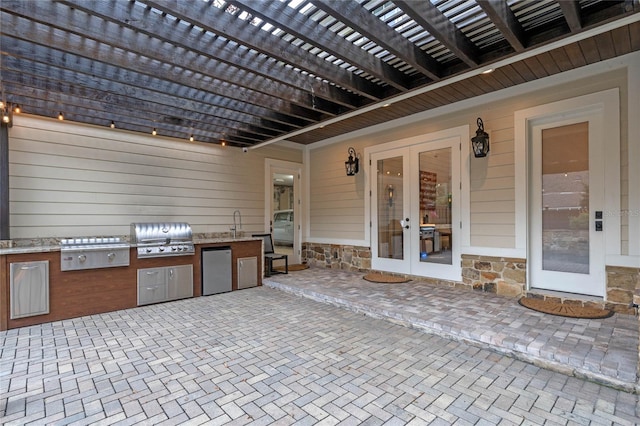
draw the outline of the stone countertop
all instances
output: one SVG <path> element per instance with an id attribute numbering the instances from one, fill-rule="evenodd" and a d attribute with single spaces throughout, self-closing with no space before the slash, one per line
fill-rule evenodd
<path id="1" fill-rule="evenodd" d="M 60 251 L 60 245 L 34 245 L 32 246 L 24 246 L 5 248 L 0 248 L 0 255 L 24 254 L 35 253 L 44 253 L 49 252 Z"/>
<path id="2" fill-rule="evenodd" d="M 0 255 L 26 254 L 35 253 L 42 253 L 60 251 L 60 245 L 48 241 L 46 244 L 39 244 L 36 240 L 29 245 L 8 247 L 0 247 Z M 203 238 L 196 237 L 193 241 L 195 245 L 228 243 L 248 241 L 261 241 L 262 237 L 239 237 L 235 238 L 229 237 L 201 237 Z M 136 244 L 131 244 L 130 247 L 136 247 Z"/>
<path id="3" fill-rule="evenodd" d="M 262 241 L 262 237 L 238 237 L 234 238 L 230 237 L 227 238 L 223 237 L 216 238 L 194 238 L 194 244 L 199 245 L 205 244 L 220 243 L 231 243 L 235 242 L 254 241 Z"/>

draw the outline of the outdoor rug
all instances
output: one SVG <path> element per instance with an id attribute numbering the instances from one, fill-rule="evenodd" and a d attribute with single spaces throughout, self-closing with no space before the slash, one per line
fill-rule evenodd
<path id="1" fill-rule="evenodd" d="M 288 272 L 299 271 L 304 270 L 309 268 L 310 267 L 306 264 L 293 264 L 288 266 Z M 278 267 L 274 267 L 274 270 L 280 271 L 284 271 L 286 267 L 282 266 L 276 266 Z"/>
<path id="2" fill-rule="evenodd" d="M 367 281 L 378 283 L 405 283 L 410 281 L 410 279 L 403 277 L 387 275 L 382 274 L 378 273 L 371 273 L 364 276 L 363 279 Z"/>
<path id="3" fill-rule="evenodd" d="M 518 301 L 521 306 L 540 312 L 565 317 L 591 319 L 598 319 L 607 318 L 613 315 L 614 312 L 610 310 L 593 307 L 587 307 L 561 303 L 556 301 L 533 298 L 523 297 Z"/>

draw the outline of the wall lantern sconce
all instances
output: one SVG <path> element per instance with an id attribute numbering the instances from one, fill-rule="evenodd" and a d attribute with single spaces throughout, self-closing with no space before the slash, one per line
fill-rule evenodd
<path id="1" fill-rule="evenodd" d="M 14 112 L 18 114 L 21 112 L 19 105 L 11 104 L 4 101 L 0 101 L 0 111 L 1 119 L 0 124 L 4 125 L 8 127 L 12 127 L 13 123 L 13 116 Z"/>
<path id="2" fill-rule="evenodd" d="M 389 184 L 387 187 L 387 193 L 388 203 L 389 207 L 393 207 L 394 202 L 395 192 L 393 185 Z"/>
<path id="3" fill-rule="evenodd" d="M 489 150 L 489 136 L 484 130 L 483 122 L 481 118 L 477 118 L 477 124 L 478 128 L 476 132 L 476 136 L 471 139 L 474 156 L 478 158 L 486 157 Z"/>
<path id="4" fill-rule="evenodd" d="M 357 174 L 359 170 L 359 160 L 356 153 L 355 149 L 349 146 L 348 151 L 349 156 L 347 161 L 345 161 L 346 175 L 349 176 L 353 176 Z"/>
<path id="5" fill-rule="evenodd" d="M 2 113 L 2 123 L 9 126 L 12 124 L 12 116 L 11 112 L 7 107 Z"/>

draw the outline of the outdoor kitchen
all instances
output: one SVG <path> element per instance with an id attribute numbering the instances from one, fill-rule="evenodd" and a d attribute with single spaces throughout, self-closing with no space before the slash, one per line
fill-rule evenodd
<path id="1" fill-rule="evenodd" d="M 162 223 L 131 223 L 131 235 L 86 236 L 10 242 L 0 249 L 0 293 L 9 297 L 0 299 L 0 330 L 4 330 L 158 303 L 203 295 L 202 286 L 203 274 L 202 253 L 223 248 L 229 255 L 224 270 L 208 272 L 214 277 L 226 275 L 224 291 L 230 291 L 262 285 L 262 239 L 240 235 L 210 234 L 194 234 L 190 225 L 184 222 Z"/>

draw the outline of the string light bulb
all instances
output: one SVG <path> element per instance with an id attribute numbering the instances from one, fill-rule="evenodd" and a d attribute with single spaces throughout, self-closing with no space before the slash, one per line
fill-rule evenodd
<path id="1" fill-rule="evenodd" d="M 189 141 L 192 142 L 194 141 L 194 137 L 192 133 L 189 138 Z"/>
<path id="2" fill-rule="evenodd" d="M 16 105 L 13 110 L 15 113 L 19 114 L 21 113 L 21 109 L 19 105 Z"/>
<path id="3" fill-rule="evenodd" d="M 152 135 L 154 136 L 157 135 L 157 129 L 154 127 L 152 131 Z"/>
<path id="4" fill-rule="evenodd" d="M 58 120 L 60 120 L 60 121 L 64 120 L 64 116 L 62 112 L 59 112 L 58 116 Z"/>
<path id="5" fill-rule="evenodd" d="M 2 121 L 5 125 L 6 124 L 10 123 L 10 116 L 8 111 L 6 110 L 4 110 L 4 112 L 2 116 Z"/>
<path id="6" fill-rule="evenodd" d="M 115 127 L 115 122 L 112 120 L 110 124 L 110 128 L 114 129 Z"/>
<path id="7" fill-rule="evenodd" d="M 224 140 L 221 141 L 221 146 L 224 146 L 222 147 L 226 146 L 226 141 Z"/>

